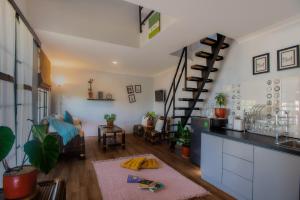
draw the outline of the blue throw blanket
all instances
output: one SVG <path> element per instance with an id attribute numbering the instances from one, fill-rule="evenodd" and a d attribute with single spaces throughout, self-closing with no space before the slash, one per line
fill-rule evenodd
<path id="1" fill-rule="evenodd" d="M 65 145 L 72 140 L 75 136 L 79 134 L 79 129 L 77 128 L 73 125 L 57 119 L 53 117 L 48 117 L 49 124 L 55 129 L 62 138 L 63 140 L 63 144 Z"/>

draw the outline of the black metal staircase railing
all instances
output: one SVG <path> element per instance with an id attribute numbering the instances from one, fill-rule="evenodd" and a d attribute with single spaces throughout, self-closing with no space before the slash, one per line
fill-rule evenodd
<path id="1" fill-rule="evenodd" d="M 167 118 L 170 112 L 171 106 L 173 107 L 172 118 L 179 118 L 183 127 L 187 125 L 190 118 L 194 110 L 200 110 L 200 108 L 196 108 L 197 102 L 204 102 L 204 99 L 199 99 L 202 93 L 208 92 L 208 90 L 204 88 L 206 84 L 214 82 L 214 80 L 209 78 L 210 73 L 219 71 L 214 66 L 215 62 L 223 60 L 223 56 L 219 55 L 221 49 L 229 48 L 229 44 L 224 43 L 226 37 L 220 34 L 216 34 L 218 39 L 204 38 L 199 42 L 203 44 L 211 47 L 211 53 L 202 51 L 196 52 L 195 56 L 207 59 L 206 60 L 206 66 L 200 65 L 195 65 L 191 66 L 191 70 L 200 70 L 202 75 L 201 77 L 193 76 L 188 77 L 187 56 L 187 47 L 183 48 L 176 71 L 174 76 L 166 99 L 164 103 L 164 117 L 165 121 L 163 131 L 167 123 Z M 184 72 L 184 86 L 183 91 L 192 92 L 192 98 L 179 98 L 178 101 L 184 101 L 188 102 L 188 107 L 176 107 L 175 104 L 178 87 L 183 76 Z M 187 81 L 196 82 L 196 88 L 188 87 Z M 184 115 L 182 116 L 176 115 L 175 110 L 184 110 Z"/>
<path id="2" fill-rule="evenodd" d="M 177 66 L 176 71 L 171 84 L 167 97 L 165 100 L 164 105 L 164 117 L 165 121 L 163 130 L 165 130 L 165 129 L 167 118 L 169 114 L 171 106 L 173 105 L 173 116 L 175 116 L 175 103 L 176 93 L 181 80 L 183 73 L 185 73 L 185 78 L 187 75 L 187 47 L 184 47 L 181 54 L 179 62 Z M 182 65 L 182 61 L 183 61 L 183 65 Z M 180 75 L 179 73 L 180 70 Z M 172 92 L 172 97 L 171 95 Z M 181 68 L 181 64 L 182 66 Z M 178 79 L 177 77 L 178 75 Z"/>

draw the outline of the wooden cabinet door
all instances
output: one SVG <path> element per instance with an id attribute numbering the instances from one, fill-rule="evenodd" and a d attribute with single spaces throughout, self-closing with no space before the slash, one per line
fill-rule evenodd
<path id="1" fill-rule="evenodd" d="M 276 200 L 299 200 L 299 196 L 300 174 L 300 156 L 296 156 L 289 154 L 273 150 L 258 147 L 254 147 L 254 172 L 253 195 L 253 200 L 265 200 L 269 199 Z"/>
<path id="2" fill-rule="evenodd" d="M 203 179 L 208 181 L 209 182 L 221 183 L 222 171 L 222 149 L 223 139 L 219 137 L 214 136 L 202 133 L 201 137 L 201 171 L 202 177 Z"/>

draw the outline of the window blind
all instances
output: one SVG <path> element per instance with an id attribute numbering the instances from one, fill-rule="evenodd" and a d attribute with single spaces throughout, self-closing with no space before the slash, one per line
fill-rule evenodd
<path id="1" fill-rule="evenodd" d="M 7 126 L 11 128 L 15 133 L 15 108 L 14 86 L 15 52 L 15 17 L 16 13 L 10 4 L 5 0 L 1 0 L 0 3 L 0 126 Z M 10 153 L 7 158 L 8 163 L 12 166 L 16 164 L 15 153 L 15 146 Z M 3 166 L 0 164 L 0 175 L 4 172 Z M 2 187 L 2 180 L 0 180 L 0 187 Z M 1 175 L 0 179 L 2 179 Z"/>

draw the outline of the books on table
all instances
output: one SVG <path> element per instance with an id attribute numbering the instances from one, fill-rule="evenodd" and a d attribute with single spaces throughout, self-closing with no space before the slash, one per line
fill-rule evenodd
<path id="1" fill-rule="evenodd" d="M 165 187 L 162 183 L 153 181 L 152 180 L 148 180 L 137 176 L 129 175 L 128 174 L 127 182 L 130 183 L 139 183 L 139 186 L 137 186 L 141 189 L 145 189 L 148 190 L 152 192 L 155 192 L 161 190 Z"/>

